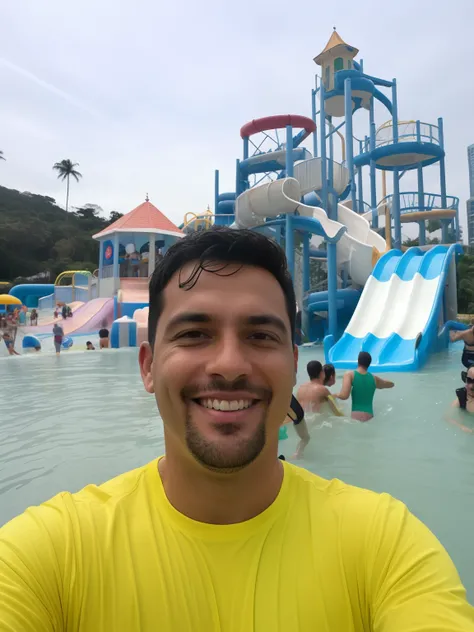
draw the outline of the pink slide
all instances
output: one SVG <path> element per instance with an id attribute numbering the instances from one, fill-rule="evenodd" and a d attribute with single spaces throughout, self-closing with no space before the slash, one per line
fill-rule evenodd
<path id="1" fill-rule="evenodd" d="M 148 278 L 129 278 L 127 279 L 121 279 L 120 296 L 120 302 L 129 303 L 148 303 L 149 299 L 148 283 L 149 284 Z"/>
<path id="2" fill-rule="evenodd" d="M 113 320 L 113 298 L 97 298 L 85 303 L 74 312 L 71 318 L 64 319 L 60 318 L 56 321 L 62 326 L 66 335 L 87 333 L 91 333 L 98 330 L 102 327 L 110 327 Z M 22 328 L 30 334 L 39 333 L 51 333 L 54 322 L 46 325 Z"/>

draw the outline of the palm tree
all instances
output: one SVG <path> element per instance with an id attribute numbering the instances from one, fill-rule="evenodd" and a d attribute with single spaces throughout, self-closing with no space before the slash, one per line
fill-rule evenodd
<path id="1" fill-rule="evenodd" d="M 82 176 L 83 175 L 74 168 L 80 165 L 78 163 L 74 163 L 69 159 L 63 159 L 62 161 L 58 162 L 53 165 L 53 170 L 56 170 L 58 173 L 58 179 L 65 180 L 67 181 L 66 204 L 66 211 L 68 211 L 69 198 L 69 194 L 70 176 L 74 177 L 77 183 Z"/>

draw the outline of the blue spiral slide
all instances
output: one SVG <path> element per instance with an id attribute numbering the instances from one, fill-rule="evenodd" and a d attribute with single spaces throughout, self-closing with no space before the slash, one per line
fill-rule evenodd
<path id="1" fill-rule="evenodd" d="M 339 368 L 356 368 L 358 352 L 367 350 L 372 356 L 372 368 L 376 371 L 413 371 L 422 367 L 431 353 L 446 347 L 449 342 L 447 323 L 457 317 L 456 268 L 456 256 L 463 253 L 461 246 L 457 244 L 450 246 L 437 246 L 427 251 L 412 247 L 404 253 L 398 250 L 392 250 L 384 254 L 377 263 L 363 290 L 360 300 L 346 330 L 338 342 L 327 351 L 327 360 Z"/>

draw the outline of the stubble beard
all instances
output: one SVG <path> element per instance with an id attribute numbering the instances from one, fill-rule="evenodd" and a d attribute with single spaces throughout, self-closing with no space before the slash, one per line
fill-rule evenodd
<path id="1" fill-rule="evenodd" d="M 199 431 L 188 415 L 186 420 L 185 435 L 187 447 L 195 459 L 201 464 L 209 469 L 230 473 L 250 465 L 261 453 L 266 443 L 266 427 L 265 418 L 261 420 L 250 438 L 246 439 L 238 439 L 238 426 L 230 423 L 221 429 L 223 436 L 235 434 L 235 441 L 229 448 L 228 438 L 225 445 L 220 445 L 219 440 L 207 441 Z"/>

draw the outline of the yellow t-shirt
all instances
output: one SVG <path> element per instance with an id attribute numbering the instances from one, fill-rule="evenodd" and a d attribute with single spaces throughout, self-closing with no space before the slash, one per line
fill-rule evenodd
<path id="1" fill-rule="evenodd" d="M 284 482 L 276 500 L 265 512 L 246 522 L 232 525 L 213 525 L 195 522 L 176 511 L 166 499 L 156 461 L 98 486 L 89 486 L 75 495 L 62 493 L 43 505 L 30 509 L 0 529 L 0 632 L 20 632 L 189 632 L 419 632 L 474 631 L 474 615 L 452 562 L 438 541 L 401 503 L 388 496 L 348 486 L 337 480 L 328 481 L 285 462 Z"/>

